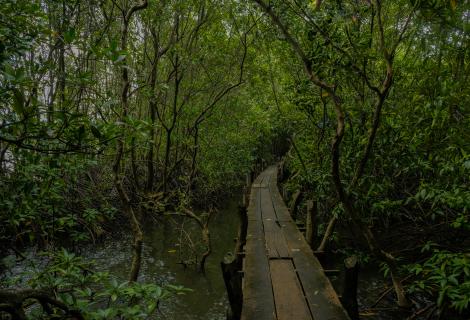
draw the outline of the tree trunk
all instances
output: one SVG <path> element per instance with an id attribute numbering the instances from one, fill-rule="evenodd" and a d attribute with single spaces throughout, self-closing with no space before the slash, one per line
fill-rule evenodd
<path id="1" fill-rule="evenodd" d="M 342 304 L 346 310 L 352 320 L 359 320 L 359 315 L 357 299 L 357 293 L 358 279 L 359 267 L 358 262 L 356 256 L 352 256 L 344 260 L 345 274 L 343 291 L 341 299 Z"/>
<path id="2" fill-rule="evenodd" d="M 306 239 L 311 248 L 313 249 L 316 236 L 317 236 L 317 225 L 316 221 L 317 217 L 317 202 L 312 200 L 308 200 L 307 203 L 307 207 L 306 228 Z"/>
<path id="3" fill-rule="evenodd" d="M 193 182 L 196 172 L 197 157 L 199 148 L 199 129 L 197 125 L 196 124 L 193 140 L 194 145 L 193 146 L 194 150 L 193 151 L 191 163 L 190 175 L 188 181 L 187 190 L 187 194 L 189 195 L 190 194 L 192 189 L 193 189 Z"/>
<path id="4" fill-rule="evenodd" d="M 200 271 L 205 274 L 205 263 L 212 251 L 211 240 L 210 236 L 209 223 L 210 219 L 208 216 L 208 220 L 204 223 L 202 233 L 202 240 L 206 247 L 206 251 L 202 254 L 202 256 L 200 264 Z"/>
<path id="5" fill-rule="evenodd" d="M 133 235 L 133 254 L 129 277 L 129 281 L 133 282 L 137 280 L 140 271 L 143 240 L 143 234 L 141 229 L 139 220 L 132 206 L 131 201 L 122 183 L 121 170 L 121 162 L 124 151 L 124 129 L 121 134 L 117 139 L 116 146 L 116 153 L 113 165 L 114 180 L 114 184 L 122 204 L 124 211 L 129 218 Z M 124 119 L 127 117 L 129 109 L 129 91 L 130 83 L 126 56 L 122 62 L 121 71 L 121 107 L 120 122 L 122 126 Z M 121 50 L 126 52 L 127 48 L 128 25 L 134 12 L 146 8 L 148 4 L 146 0 L 141 3 L 133 6 L 126 12 L 123 13 L 124 18 L 121 31 Z"/>
<path id="6" fill-rule="evenodd" d="M 300 190 L 297 190 L 292 197 L 289 210 L 293 220 L 295 221 L 297 217 L 297 209 L 300 202 L 302 198 L 302 194 Z"/>
<path id="7" fill-rule="evenodd" d="M 333 232 L 334 228 L 337 219 L 334 215 L 330 220 L 328 224 L 327 228 L 323 236 L 322 240 L 320 244 L 316 250 L 317 251 L 321 252 L 325 251 L 326 245 L 329 239 Z"/>

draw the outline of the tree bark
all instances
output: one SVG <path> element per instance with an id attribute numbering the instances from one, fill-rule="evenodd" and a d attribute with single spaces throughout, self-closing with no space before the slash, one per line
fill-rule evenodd
<path id="1" fill-rule="evenodd" d="M 308 200 L 307 203 L 307 207 L 306 228 L 306 239 L 312 249 L 314 248 L 314 245 L 315 239 L 317 235 L 317 221 L 316 223 L 318 213 L 317 208 L 317 202 L 313 200 Z"/>
<path id="2" fill-rule="evenodd" d="M 201 261 L 199 265 L 199 271 L 205 274 L 205 263 L 207 259 L 212 252 L 212 249 L 210 233 L 209 224 L 213 214 L 213 210 L 209 212 L 207 218 L 203 220 L 203 218 L 197 215 L 189 209 L 183 209 L 184 213 L 189 217 L 195 220 L 198 224 L 201 229 L 202 240 L 206 248 L 206 251 L 202 253 L 201 257 Z"/>
<path id="3" fill-rule="evenodd" d="M 289 210 L 293 220 L 296 220 L 297 216 L 298 206 L 302 198 L 302 192 L 299 190 L 297 190 L 293 195 L 291 201 Z"/>
<path id="4" fill-rule="evenodd" d="M 141 260 L 143 241 L 143 235 L 138 217 L 135 212 L 130 199 L 123 185 L 121 173 L 121 162 L 124 151 L 124 129 L 122 133 L 117 139 L 116 153 L 113 165 L 114 180 L 114 184 L 117 191 L 125 213 L 129 218 L 134 239 L 132 247 L 133 253 L 129 276 L 129 281 L 133 282 L 137 281 L 141 265 Z M 126 56 L 121 64 L 121 104 L 120 125 L 123 126 L 129 110 L 129 89 L 130 85 L 127 62 Z M 134 13 L 147 7 L 147 0 L 145 0 L 139 4 L 133 6 L 126 12 L 123 11 L 123 20 L 121 32 L 121 50 L 127 52 L 127 40 L 129 23 Z"/>
<path id="5" fill-rule="evenodd" d="M 333 216 L 330 220 L 328 224 L 324 234 L 322 238 L 322 240 L 316 251 L 323 252 L 325 251 L 326 245 L 330 236 L 332 235 L 336 222 L 337 219 L 336 216 Z"/>

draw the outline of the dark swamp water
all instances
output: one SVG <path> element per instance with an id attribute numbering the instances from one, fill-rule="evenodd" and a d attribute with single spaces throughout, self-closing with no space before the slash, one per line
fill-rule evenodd
<path id="1" fill-rule="evenodd" d="M 156 319 L 207 320 L 220 320 L 225 319 L 228 302 L 220 264 L 226 254 L 233 251 L 239 223 L 237 200 L 231 199 L 212 219 L 210 225 L 212 248 L 212 252 L 207 261 L 204 275 L 197 271 L 194 263 L 193 254 L 184 248 L 196 245 L 200 238 L 200 230 L 193 221 L 179 217 L 166 219 L 146 225 L 142 264 L 139 280 L 143 282 L 154 283 L 161 285 L 169 284 L 180 285 L 194 290 L 183 295 L 177 295 L 161 304 L 161 312 L 157 313 Z M 94 259 L 98 265 L 104 265 L 109 272 L 126 279 L 129 268 L 131 235 L 122 234 L 106 241 L 83 255 L 89 258 Z M 182 260 L 189 264 L 185 267 L 181 264 Z M 186 232 L 190 235 L 191 241 L 189 241 Z"/>

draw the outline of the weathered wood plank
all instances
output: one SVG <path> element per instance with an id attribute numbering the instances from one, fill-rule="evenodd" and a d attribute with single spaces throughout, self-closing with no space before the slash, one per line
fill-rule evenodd
<path id="1" fill-rule="evenodd" d="M 293 222 L 285 222 L 285 234 L 292 257 L 294 265 L 303 288 L 313 316 L 315 320 L 332 320 L 349 319 L 349 318 L 342 306 L 336 293 L 329 280 L 324 273 L 321 265 L 306 242 L 303 236 L 298 230 L 296 226 Z"/>
<path id="2" fill-rule="evenodd" d="M 261 199 L 259 205 L 260 203 L 262 214 L 263 220 L 270 219 L 274 221 L 278 220 L 273 207 L 273 203 L 269 189 L 265 188 L 260 190 L 260 197 Z"/>
<path id="3" fill-rule="evenodd" d="M 275 222 L 271 220 L 268 221 L 264 220 L 265 237 L 267 252 L 269 258 L 290 258 L 290 251 L 287 245 L 287 242 L 280 227 Z"/>
<path id="4" fill-rule="evenodd" d="M 253 206 L 250 204 L 248 211 L 249 220 L 247 234 L 247 241 L 245 249 L 243 289 L 243 303 L 241 320 L 248 320 L 255 319 L 264 320 L 271 320 L 275 319 L 275 308 L 274 304 L 268 258 L 266 253 L 264 233 L 261 215 L 260 199 L 261 195 L 257 190 L 252 195 Z"/>
<path id="5" fill-rule="evenodd" d="M 250 195 L 250 200 L 249 205 L 247 209 L 247 215 L 248 221 L 254 220 L 258 221 L 262 221 L 261 211 L 260 208 L 259 203 L 261 198 L 260 197 L 260 189 L 256 188 L 252 188 Z"/>
<path id="6" fill-rule="evenodd" d="M 291 221 L 292 219 L 291 214 L 290 216 L 289 210 L 284 202 L 277 186 L 277 172 L 276 170 L 273 174 L 273 178 L 270 180 L 269 187 L 276 215 L 279 222 L 287 221 Z"/>
<path id="7" fill-rule="evenodd" d="M 244 267 L 243 295 L 242 320 L 251 320 L 255 319 L 264 320 L 271 320 L 275 319 L 275 308 L 272 293 L 272 287 L 268 259 L 265 253 L 264 240 L 258 239 L 252 239 L 251 245 L 247 245 L 245 262 Z"/>
<path id="8" fill-rule="evenodd" d="M 309 308 L 305 299 L 302 289 L 295 272 L 291 259 L 279 260 L 269 260 L 270 268 L 277 318 L 279 320 L 308 320 L 312 319 Z"/>
<path id="9" fill-rule="evenodd" d="M 286 258 L 290 256 L 289 251 L 286 240 L 283 234 L 282 229 L 279 223 L 278 223 L 269 189 L 264 189 L 260 191 L 261 201 L 261 207 L 263 222 L 268 257 L 273 258 Z"/>

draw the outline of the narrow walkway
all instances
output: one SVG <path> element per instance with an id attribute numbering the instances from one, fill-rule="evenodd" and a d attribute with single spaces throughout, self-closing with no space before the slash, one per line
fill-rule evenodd
<path id="1" fill-rule="evenodd" d="M 292 219 L 277 187 L 277 168 L 273 165 L 261 173 L 253 183 L 250 198 L 250 204 L 248 210 L 248 226 L 243 267 L 244 274 L 243 283 L 243 299 L 242 320 L 344 320 L 349 319 L 338 298 L 330 282 L 324 273 L 322 267 Z"/>

